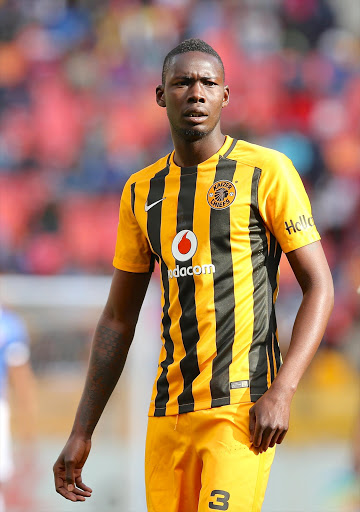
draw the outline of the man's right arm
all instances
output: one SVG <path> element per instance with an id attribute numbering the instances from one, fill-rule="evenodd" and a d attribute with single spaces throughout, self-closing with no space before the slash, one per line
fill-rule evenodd
<path id="1" fill-rule="evenodd" d="M 133 337 L 140 310 L 149 282 L 151 273 L 132 273 L 115 269 L 108 300 L 98 323 L 93 339 L 88 370 L 84 390 L 79 404 L 71 434 L 64 448 L 54 466 L 55 485 L 57 492 L 72 501 L 84 501 L 86 497 L 91 496 L 91 489 L 81 482 L 81 472 L 91 448 L 91 436 L 110 396 L 122 372 Z"/>

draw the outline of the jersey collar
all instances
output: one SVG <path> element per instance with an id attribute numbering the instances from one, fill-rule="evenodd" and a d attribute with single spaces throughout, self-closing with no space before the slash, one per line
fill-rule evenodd
<path id="1" fill-rule="evenodd" d="M 224 143 L 219 150 L 205 161 L 197 165 L 199 165 L 203 166 L 207 163 L 226 154 L 230 148 L 232 144 L 234 139 L 231 137 L 227 135 L 225 135 L 225 139 Z M 179 168 L 175 162 L 174 161 L 174 156 L 175 150 L 173 150 L 170 155 L 169 161 L 170 165 Z M 198 166 L 194 166 L 192 167 L 196 167 Z"/>

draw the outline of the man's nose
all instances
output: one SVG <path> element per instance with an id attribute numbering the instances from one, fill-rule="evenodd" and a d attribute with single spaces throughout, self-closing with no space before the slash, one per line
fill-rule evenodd
<path id="1" fill-rule="evenodd" d="M 189 95 L 188 100 L 190 102 L 199 102 L 204 103 L 205 101 L 205 97 L 203 87 L 201 83 L 199 82 L 195 82 L 192 86 L 189 91 Z"/>

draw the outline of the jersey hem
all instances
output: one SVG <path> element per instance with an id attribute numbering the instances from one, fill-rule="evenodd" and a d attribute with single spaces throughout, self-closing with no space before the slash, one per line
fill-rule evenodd
<path id="1" fill-rule="evenodd" d="M 196 411 L 212 409 L 223 406 L 228 405 L 234 405 L 242 403 L 255 403 L 255 400 L 249 400 L 249 388 L 245 388 L 241 396 L 234 399 L 230 397 L 221 397 L 212 400 L 212 404 L 208 401 L 196 402 L 196 404 L 193 402 L 185 404 L 182 404 L 182 407 L 187 406 L 192 407 L 191 413 Z M 154 403 L 151 403 L 149 409 L 148 413 L 148 417 L 155 417 L 157 412 L 163 413 L 159 416 L 170 416 L 182 414 L 186 414 L 186 411 L 180 411 L 180 408 L 178 404 L 165 407 L 154 407 Z M 252 395 L 257 397 L 256 399 L 260 398 L 264 393 L 251 393 Z M 223 402 L 228 398 L 228 404 Z M 215 403 L 218 402 L 218 405 Z"/>

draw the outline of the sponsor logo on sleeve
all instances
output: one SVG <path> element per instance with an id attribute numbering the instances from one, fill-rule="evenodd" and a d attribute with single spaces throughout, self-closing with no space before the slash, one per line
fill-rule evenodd
<path id="1" fill-rule="evenodd" d="M 314 220 L 312 216 L 308 217 L 304 215 L 300 215 L 296 221 L 292 219 L 288 220 L 290 221 L 285 221 L 285 228 L 286 230 L 289 234 L 290 235 L 299 231 L 303 231 L 311 228 L 315 225 Z"/>

